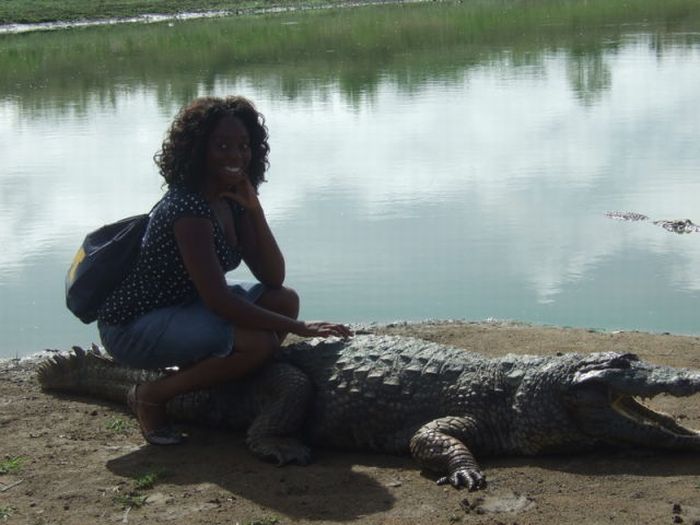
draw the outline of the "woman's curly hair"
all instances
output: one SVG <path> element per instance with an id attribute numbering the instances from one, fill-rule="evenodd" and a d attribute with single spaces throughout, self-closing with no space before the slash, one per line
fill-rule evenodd
<path id="1" fill-rule="evenodd" d="M 199 190 L 204 181 L 206 171 L 205 162 L 206 148 L 210 136 L 221 119 L 226 116 L 236 116 L 245 126 L 250 137 L 251 158 L 248 173 L 252 185 L 257 189 L 261 183 L 265 181 L 265 172 L 269 165 L 268 157 L 269 151 L 268 134 L 263 115 L 258 112 L 252 102 L 242 96 L 230 96 L 225 98 L 211 97 L 197 98 L 180 110 L 169 129 L 160 151 L 153 158 L 168 186 L 183 184 L 191 190 Z"/>

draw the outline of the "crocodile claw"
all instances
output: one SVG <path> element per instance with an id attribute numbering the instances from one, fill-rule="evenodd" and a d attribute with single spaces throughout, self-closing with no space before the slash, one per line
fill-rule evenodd
<path id="1" fill-rule="evenodd" d="M 470 492 L 483 489 L 487 486 L 486 478 L 480 470 L 467 468 L 459 468 L 450 473 L 450 474 L 437 480 L 437 485 L 442 485 L 451 484 L 453 487 L 458 488 L 466 487 Z"/>

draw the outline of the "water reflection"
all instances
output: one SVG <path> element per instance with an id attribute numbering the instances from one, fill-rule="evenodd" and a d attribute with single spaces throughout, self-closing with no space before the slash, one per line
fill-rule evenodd
<path id="1" fill-rule="evenodd" d="M 13 88 L 41 83 L 17 65 L 14 80 L 2 80 L 0 179 L 0 329 L 3 337 L 0 355 L 24 354 L 44 347 L 86 343 L 95 338 L 94 328 L 81 326 L 63 307 L 62 282 L 66 266 L 85 232 L 102 223 L 148 209 L 163 191 L 151 159 L 179 102 L 203 93 L 243 93 L 254 99 L 267 117 L 272 137 L 272 169 L 261 196 L 288 260 L 289 282 L 303 294 L 305 317 L 355 321 L 436 318 L 507 318 L 566 325 L 699 333 L 693 313 L 700 295 L 698 236 L 675 236 L 649 224 L 614 223 L 603 217 L 608 210 L 634 210 L 656 218 L 700 218 L 697 202 L 700 124 L 693 110 L 700 101 L 700 46 L 697 38 L 668 34 L 660 52 L 657 35 L 636 33 L 579 49 L 537 47 L 537 43 L 444 56 L 444 48 L 424 49 L 411 58 L 395 53 L 378 56 L 380 66 L 362 58 L 347 64 L 316 58 L 298 70 L 285 63 L 279 72 L 260 56 L 235 72 L 216 48 L 197 70 L 187 55 L 183 71 L 172 62 L 121 73 L 119 61 L 105 65 L 112 80 L 86 75 L 84 89 L 74 77 L 45 80 L 54 87 L 20 93 Z M 118 52 L 142 44 L 124 38 Z"/>

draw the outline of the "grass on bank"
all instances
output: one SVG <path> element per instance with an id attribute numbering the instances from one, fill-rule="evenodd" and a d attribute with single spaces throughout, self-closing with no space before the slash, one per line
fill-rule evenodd
<path id="1" fill-rule="evenodd" d="M 106 429 L 114 433 L 124 433 L 128 432 L 131 427 L 127 421 L 119 417 L 111 417 L 105 424 Z"/>
<path id="2" fill-rule="evenodd" d="M 152 489 L 158 480 L 159 481 L 164 475 L 164 472 L 160 471 L 149 471 L 151 472 L 146 472 L 139 475 L 134 478 L 134 487 L 136 491 Z"/>
<path id="3" fill-rule="evenodd" d="M 147 14 L 172 14 L 190 12 L 227 11 L 235 12 L 239 10 L 245 11 L 280 6 L 286 7 L 295 6 L 331 5 L 351 3 L 347 0 L 181 0 L 4 0 L 0 0 L 0 24 L 56 22 L 67 22 L 81 20 L 97 20 L 115 18 L 127 18 Z"/>
<path id="4" fill-rule="evenodd" d="M 12 516 L 14 510 L 13 507 L 8 506 L 0 505 L 0 520 L 6 521 L 8 519 Z"/>
<path id="5" fill-rule="evenodd" d="M 133 481 L 133 488 L 127 492 L 122 494 L 116 494 L 113 498 L 114 503 L 124 509 L 140 508 L 146 504 L 148 499 L 148 495 L 142 492 L 152 489 L 158 481 L 160 481 L 165 474 L 163 471 L 149 471 L 136 476 Z"/>
<path id="6" fill-rule="evenodd" d="M 0 461 L 0 475 L 10 474 L 18 472 L 21 468 L 23 463 L 27 458 L 23 456 L 12 456 Z"/>

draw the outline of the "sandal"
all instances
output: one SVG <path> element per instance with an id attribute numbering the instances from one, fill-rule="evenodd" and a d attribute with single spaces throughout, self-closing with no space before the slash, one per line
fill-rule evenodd
<path id="1" fill-rule="evenodd" d="M 140 385 L 136 384 L 129 388 L 127 395 L 127 404 L 136 417 L 142 434 L 145 440 L 149 443 L 155 445 L 174 445 L 183 442 L 183 436 L 172 427 L 172 425 L 168 424 L 150 431 L 146 431 L 138 415 L 138 405 L 147 406 L 161 406 L 160 404 L 142 401 L 137 398 L 137 390 Z"/>
<path id="2" fill-rule="evenodd" d="M 172 425 L 169 424 L 163 427 L 147 432 L 142 430 L 142 434 L 145 440 L 150 444 L 163 446 L 180 444 L 183 440 L 182 434 L 177 431 Z"/>

